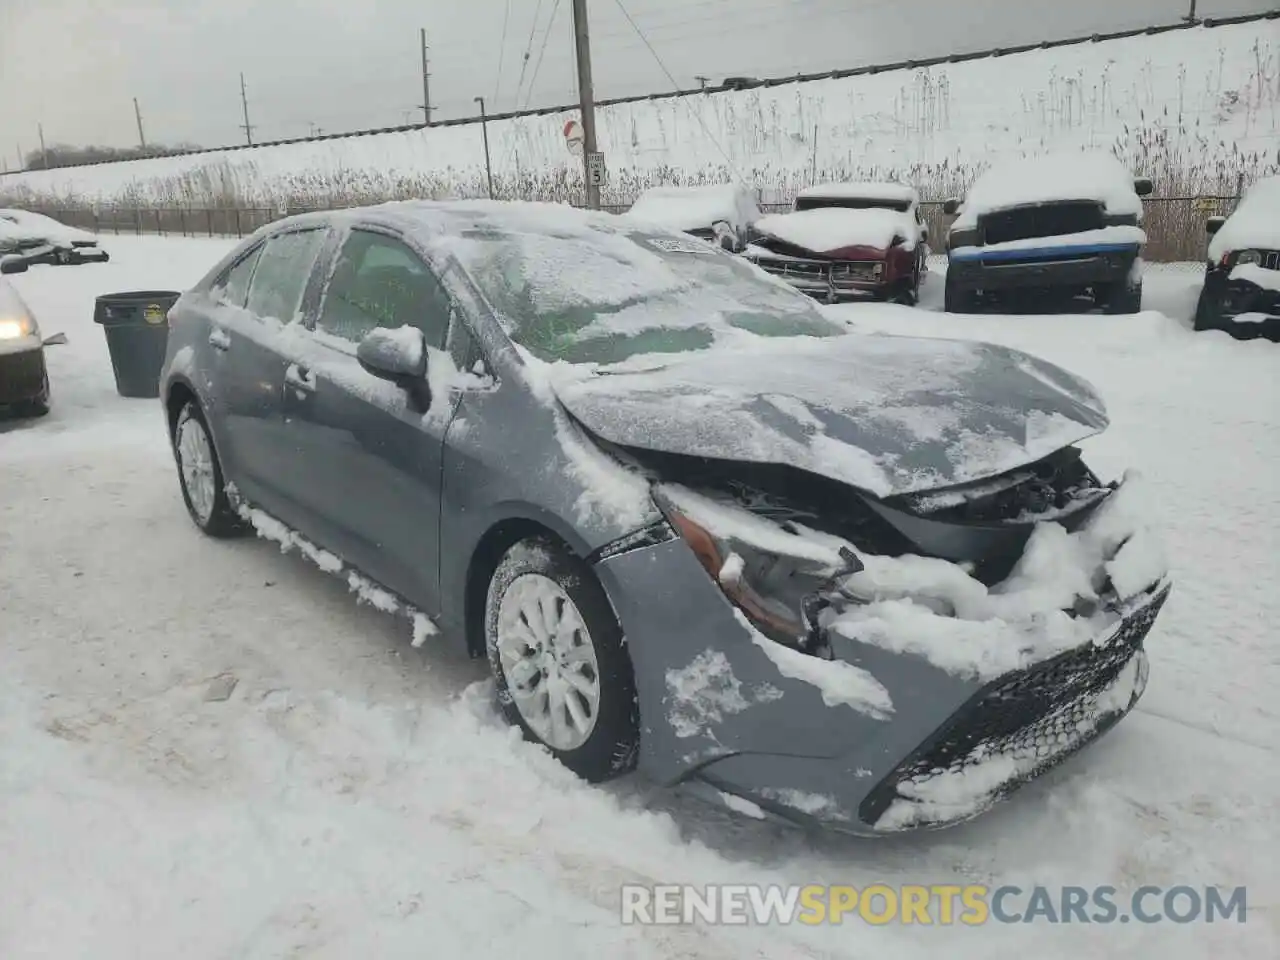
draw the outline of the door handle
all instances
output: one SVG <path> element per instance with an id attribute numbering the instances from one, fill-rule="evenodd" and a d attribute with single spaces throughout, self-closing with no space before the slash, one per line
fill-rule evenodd
<path id="1" fill-rule="evenodd" d="M 286 369 L 284 379 L 286 385 L 295 389 L 307 392 L 314 392 L 316 385 L 315 375 L 305 367 L 292 362 Z"/>
<path id="2" fill-rule="evenodd" d="M 214 327 L 210 333 L 208 339 L 209 344 L 220 351 L 225 351 L 230 348 L 231 342 L 227 333 L 221 329 Z"/>

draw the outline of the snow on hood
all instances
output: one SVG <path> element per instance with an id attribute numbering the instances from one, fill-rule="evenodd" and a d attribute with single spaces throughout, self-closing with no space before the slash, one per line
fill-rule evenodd
<path id="1" fill-rule="evenodd" d="M 69 243 L 73 241 L 97 241 L 95 235 L 83 230 L 65 224 L 46 216 L 19 209 L 0 209 L 0 236 L 21 239 L 37 239 Z"/>
<path id="2" fill-rule="evenodd" d="M 914 247 L 918 229 L 910 215 L 891 210 L 877 209 L 820 208 L 811 210 L 765 216 L 756 222 L 755 229 L 760 233 L 816 253 L 827 253 L 851 246 L 865 246 L 881 249 L 892 247 L 895 238 L 902 238 L 907 249 Z"/>
<path id="3" fill-rule="evenodd" d="M 620 445 L 662 452 L 748 462 L 784 464 L 852 485 L 879 497 L 923 491 L 990 477 L 1034 461 L 1103 430 L 1108 422 L 1104 405 L 1090 384 L 1051 364 L 1005 347 L 982 343 L 853 333 L 839 338 L 798 338 L 650 358 L 651 366 L 620 365 L 597 372 L 564 363 L 550 367 L 554 392 L 571 414 L 598 436 Z"/>
<path id="4" fill-rule="evenodd" d="M 1020 206 L 1067 200 L 1092 200 L 1101 203 L 1109 214 L 1142 216 L 1142 203 L 1134 188 L 1134 175 L 1121 163 L 1109 154 L 1095 152 L 1053 154 L 1005 162 L 994 166 L 978 177 L 967 196 L 952 229 L 976 227 L 978 217 L 987 213 Z"/>
<path id="5" fill-rule="evenodd" d="M 1261 179 L 1248 189 L 1237 208 L 1213 237 L 1209 245 L 1208 256 L 1211 261 L 1218 261 L 1228 252 L 1244 249 L 1280 249 L 1280 175 Z"/>
<path id="6" fill-rule="evenodd" d="M 723 221 L 740 230 L 760 217 L 759 211 L 751 191 L 739 185 L 729 183 L 688 187 L 659 187 L 648 190 L 637 199 L 625 215 L 630 218 L 680 231 L 708 228 L 718 221 Z"/>

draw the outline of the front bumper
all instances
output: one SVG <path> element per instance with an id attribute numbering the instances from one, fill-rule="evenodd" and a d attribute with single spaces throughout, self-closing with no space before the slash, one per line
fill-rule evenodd
<path id="1" fill-rule="evenodd" d="M 972 248 L 973 254 L 950 255 L 947 276 L 949 284 L 968 290 L 1001 291 L 1035 288 L 1060 287 L 1082 288 L 1121 282 L 1129 277 L 1139 253 L 1139 247 L 1127 246 L 1097 249 L 1072 248 L 1025 250 L 1009 250 L 987 253 L 981 248 Z"/>
<path id="2" fill-rule="evenodd" d="M 1270 290 L 1246 280 L 1235 279 L 1228 280 L 1223 290 L 1221 305 L 1221 315 L 1223 322 L 1231 324 L 1231 332 L 1238 336 L 1263 337 L 1273 340 L 1280 340 L 1280 291 Z"/>
<path id="3" fill-rule="evenodd" d="M 7 345 L 0 341 L 0 405 L 16 404 L 36 400 L 44 395 L 46 372 L 43 350 L 37 338 L 24 338 L 24 341 L 35 341 Z"/>
<path id="4" fill-rule="evenodd" d="M 1020 660 L 1014 669 L 971 674 L 939 657 L 828 629 L 834 659 L 823 660 L 774 643 L 754 630 L 710 579 L 684 540 L 675 539 L 608 558 L 595 566 L 621 622 L 634 669 L 641 714 L 640 768 L 661 784 L 691 783 L 706 792 L 745 799 L 765 812 L 795 822 L 868 837 L 950 824 L 974 817 L 1102 735 L 1131 710 L 1147 685 L 1145 638 L 1170 592 L 1167 574 L 1154 574 L 1123 601 L 1113 595 L 1084 616 L 1070 642 Z M 995 627 L 938 617 L 975 635 Z"/>

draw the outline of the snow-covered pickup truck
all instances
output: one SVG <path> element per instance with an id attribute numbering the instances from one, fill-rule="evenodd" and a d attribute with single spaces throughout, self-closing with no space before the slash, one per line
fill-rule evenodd
<path id="1" fill-rule="evenodd" d="M 1242 340 L 1260 337 L 1280 341 L 1280 176 L 1272 176 L 1259 181 L 1248 190 L 1231 216 L 1210 218 L 1205 227 L 1212 238 L 1209 247 L 1205 283 L 1200 295 L 1195 316 L 1195 330 L 1225 329 Z"/>
<path id="2" fill-rule="evenodd" d="M 983 304 L 1018 292 L 1073 296 L 1088 292 L 1107 313 L 1132 313 L 1140 310 L 1142 290 L 1142 252 L 1147 239 L 1142 227 L 1142 197 L 1152 193 L 1152 181 L 1134 177 L 1117 159 L 1102 153 L 1069 153 L 1014 161 L 991 168 L 976 180 L 965 200 L 948 199 L 943 211 L 957 216 L 947 235 L 948 268 L 945 287 L 945 310 L 956 313 L 975 312 Z"/>
<path id="3" fill-rule="evenodd" d="M 848 183 L 814 186 L 801 191 L 794 199 L 792 212 L 763 217 L 754 224 L 745 256 L 760 267 L 806 293 L 832 301 L 866 297 L 915 304 L 925 267 L 927 231 L 920 212 L 918 193 L 911 187 L 894 183 Z"/>
<path id="4" fill-rule="evenodd" d="M 694 186 L 667 186 L 651 188 L 640 195 L 627 212 L 628 217 L 692 235 L 716 244 L 734 254 L 745 250 L 749 228 L 761 215 L 754 190 L 742 184 L 711 184 Z"/>

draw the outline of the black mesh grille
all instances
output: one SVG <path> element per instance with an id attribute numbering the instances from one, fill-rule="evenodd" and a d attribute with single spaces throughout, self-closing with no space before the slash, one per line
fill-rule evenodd
<path id="1" fill-rule="evenodd" d="M 43 388 L 44 372 L 42 352 L 38 350 L 32 350 L 0 357 L 0 404 L 4 404 L 31 399 L 38 395 Z"/>
<path id="2" fill-rule="evenodd" d="M 1260 250 L 1261 257 L 1260 264 L 1263 268 L 1271 270 L 1280 270 L 1280 250 Z"/>
<path id="3" fill-rule="evenodd" d="M 903 783 L 922 784 L 942 775 L 958 773 L 975 764 L 998 756 L 1018 760 L 1025 773 L 998 786 L 987 799 L 990 803 L 1047 770 L 1106 731 L 1122 714 L 1101 714 L 1096 707 L 1096 700 L 1120 675 L 1138 653 L 1169 593 L 1167 585 L 1152 601 L 1126 618 L 1108 644 L 1085 646 L 1003 678 L 979 693 L 949 719 L 930 739 L 871 792 L 860 807 L 860 816 L 873 825 L 896 799 L 910 800 L 898 791 Z"/>
<path id="4" fill-rule="evenodd" d="M 1071 234 L 1100 228 L 1104 225 L 1101 207 L 1097 203 L 1073 201 L 999 211 L 984 215 L 980 220 L 984 243 L 989 245 L 1024 239 Z"/>

